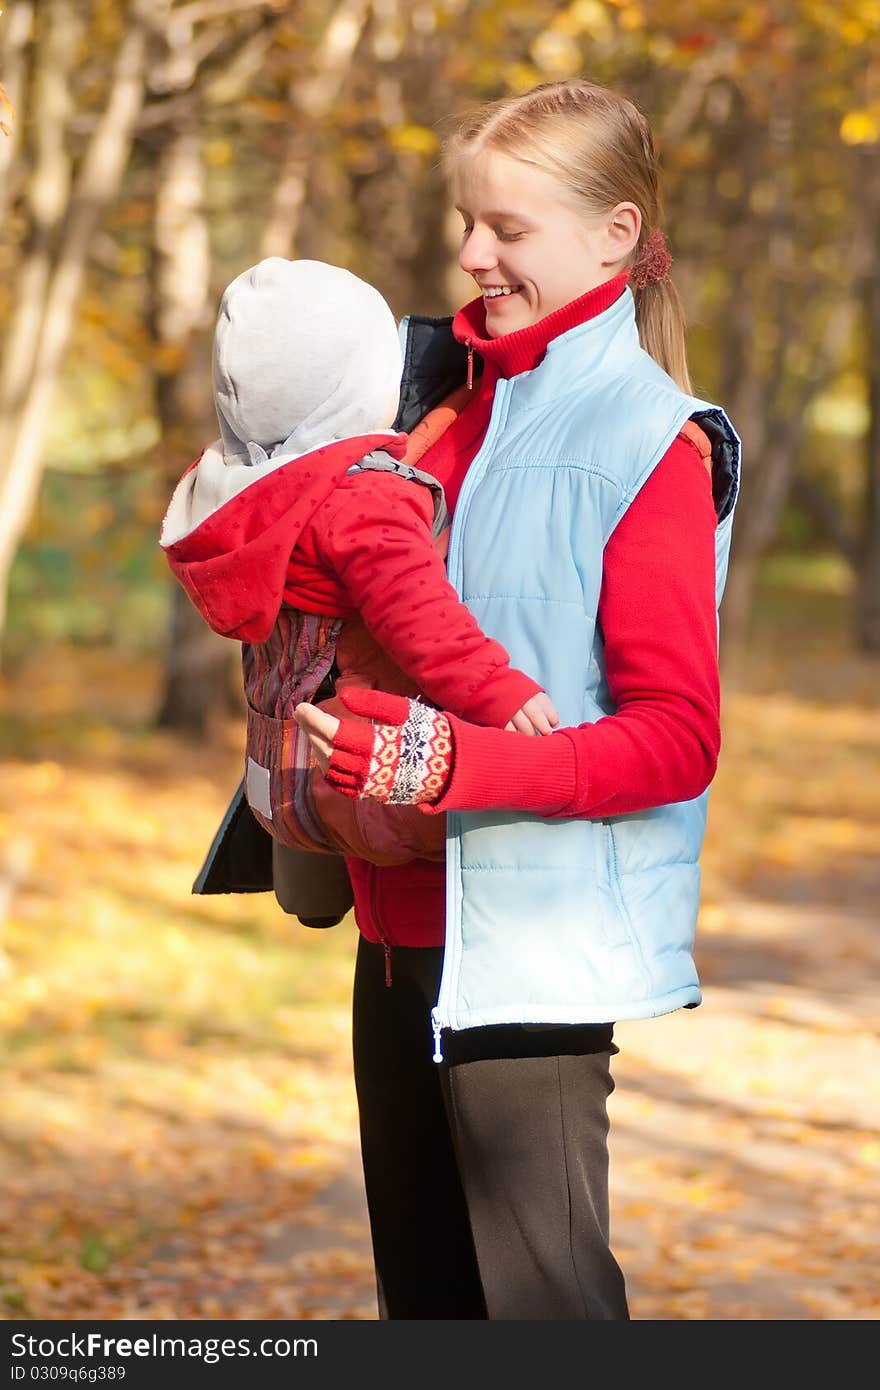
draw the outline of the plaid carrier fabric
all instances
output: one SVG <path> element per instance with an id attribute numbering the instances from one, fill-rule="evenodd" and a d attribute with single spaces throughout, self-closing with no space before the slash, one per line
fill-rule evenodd
<path id="1" fill-rule="evenodd" d="M 295 705 L 313 698 L 332 666 L 342 620 L 283 607 L 271 635 L 263 644 L 243 644 L 242 657 L 247 716 L 245 791 L 253 815 L 274 839 L 287 846 L 331 853 L 337 852 L 337 845 L 316 812 L 311 783 L 315 765 L 308 738 L 292 717 Z"/>

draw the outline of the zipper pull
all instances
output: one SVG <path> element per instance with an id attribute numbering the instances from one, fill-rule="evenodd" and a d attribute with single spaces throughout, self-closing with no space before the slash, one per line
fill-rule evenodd
<path id="1" fill-rule="evenodd" d="M 468 350 L 467 371 L 467 388 L 469 391 L 473 389 L 473 343 L 471 339 L 467 339 L 466 342 Z"/>
<path id="2" fill-rule="evenodd" d="M 433 1026 L 434 1047 L 433 1060 L 436 1063 L 441 1063 L 443 1059 L 440 1040 L 441 1032 L 441 1028 L 439 1024 L 435 1022 Z"/>
<path id="3" fill-rule="evenodd" d="M 388 989 L 392 986 L 391 953 L 391 949 L 389 943 L 385 941 L 384 945 L 385 967 L 385 984 Z"/>

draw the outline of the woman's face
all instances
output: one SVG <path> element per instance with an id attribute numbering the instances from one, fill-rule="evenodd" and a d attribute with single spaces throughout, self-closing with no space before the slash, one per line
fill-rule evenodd
<path id="1" fill-rule="evenodd" d="M 564 186 L 550 173 L 489 148 L 463 158 L 456 174 L 457 205 L 465 224 L 459 259 L 462 269 L 474 278 L 485 301 L 487 335 L 494 338 L 533 324 L 617 274 L 638 238 L 641 216 L 633 204 L 619 204 L 609 215 L 590 219 L 572 206 Z"/>

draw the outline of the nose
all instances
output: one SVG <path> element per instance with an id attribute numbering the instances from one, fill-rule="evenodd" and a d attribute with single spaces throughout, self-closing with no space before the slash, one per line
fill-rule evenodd
<path id="1" fill-rule="evenodd" d="M 475 226 L 464 239 L 459 254 L 459 264 L 466 273 L 473 275 L 495 268 L 498 264 L 498 258 L 494 249 L 492 233 L 488 230 Z"/>

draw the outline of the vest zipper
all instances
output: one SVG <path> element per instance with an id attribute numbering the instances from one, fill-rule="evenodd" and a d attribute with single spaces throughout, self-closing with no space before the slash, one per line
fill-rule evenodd
<path id="1" fill-rule="evenodd" d="M 472 338 L 466 338 L 466 344 L 468 352 L 467 367 L 467 388 L 469 391 L 473 389 L 473 361 L 474 351 Z"/>
<path id="2" fill-rule="evenodd" d="M 462 563 L 460 539 L 473 492 L 484 474 L 488 462 L 494 450 L 497 436 L 510 409 L 513 381 L 500 379 L 495 387 L 488 426 L 480 446 L 465 475 L 454 512 L 450 533 L 447 566 L 448 578 L 460 596 L 462 585 Z M 434 1062 L 441 1062 L 443 1058 L 439 1036 L 445 1020 L 448 1027 L 451 999 L 455 993 L 461 953 L 460 930 L 451 932 L 448 923 L 437 1003 L 431 1012 L 434 1040 Z M 460 823 L 457 813 L 450 811 L 447 815 L 447 825 L 451 835 Z M 468 339 L 469 349 L 473 344 Z"/>

